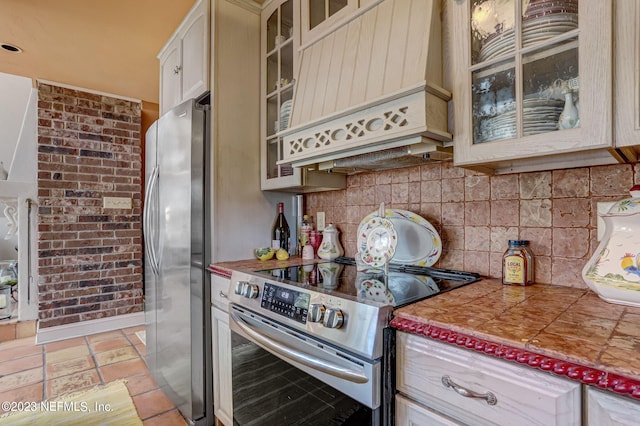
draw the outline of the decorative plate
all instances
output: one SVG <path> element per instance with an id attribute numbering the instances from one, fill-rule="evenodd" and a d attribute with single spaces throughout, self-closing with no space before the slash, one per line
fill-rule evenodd
<path id="1" fill-rule="evenodd" d="M 395 252 L 390 260 L 391 263 L 421 266 L 431 266 L 437 262 L 441 255 L 442 251 L 442 242 L 438 233 L 431 223 L 418 215 L 406 210 L 385 209 L 385 217 L 393 223 L 397 237 L 397 245 L 395 248 Z M 361 222 L 358 228 L 358 249 L 363 252 L 360 237 L 365 229 L 372 226 L 368 224 L 375 219 L 380 219 L 377 210 L 366 216 Z"/>
<path id="2" fill-rule="evenodd" d="M 391 221 L 376 214 L 366 224 L 359 226 L 358 239 L 357 243 L 364 263 L 374 267 L 382 267 L 393 257 L 397 246 L 398 238 L 394 225 Z"/>
<path id="3" fill-rule="evenodd" d="M 433 295 L 441 291 L 439 287 L 431 277 L 398 272 L 389 272 L 387 276 L 379 272 L 358 272 L 356 276 L 356 283 L 357 297 L 361 299 L 396 305 L 401 305 Z"/>

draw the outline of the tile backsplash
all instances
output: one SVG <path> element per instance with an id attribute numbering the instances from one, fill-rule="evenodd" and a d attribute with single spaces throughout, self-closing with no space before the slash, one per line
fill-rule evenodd
<path id="1" fill-rule="evenodd" d="M 629 197 L 629 189 L 640 180 L 637 173 L 638 166 L 627 164 L 490 176 L 455 167 L 449 161 L 393 170 L 352 175 L 347 178 L 347 188 L 343 190 L 309 194 L 305 196 L 306 212 L 315 217 L 320 210 L 326 213 L 326 222 L 336 224 L 341 233 L 340 238 L 347 256 L 355 256 L 358 223 L 368 214 L 376 210 L 382 201 L 389 208 L 409 210 L 425 218 L 438 230 L 443 242 L 442 256 L 435 266 L 476 272 L 489 277 L 502 278 L 502 257 L 509 239 L 528 239 L 535 257 L 535 282 L 566 286 L 587 288 L 581 277 L 581 270 L 597 247 L 597 203 L 601 201 L 615 201 Z"/>

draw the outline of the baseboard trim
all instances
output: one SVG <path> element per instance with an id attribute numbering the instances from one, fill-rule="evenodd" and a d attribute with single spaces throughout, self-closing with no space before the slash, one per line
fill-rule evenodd
<path id="1" fill-rule="evenodd" d="M 36 335 L 36 344 L 42 344 L 77 337 L 121 329 L 145 324 L 144 312 L 127 314 L 73 323 L 50 327 L 42 328 L 38 324 L 38 329 Z"/>

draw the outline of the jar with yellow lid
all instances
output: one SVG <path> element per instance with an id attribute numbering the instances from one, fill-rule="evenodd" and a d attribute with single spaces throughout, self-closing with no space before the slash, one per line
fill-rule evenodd
<path id="1" fill-rule="evenodd" d="M 502 278 L 503 284 L 518 285 L 530 285 L 534 283 L 534 272 L 533 255 L 530 249 L 528 240 L 509 240 L 509 245 L 503 256 L 503 276 Z"/>

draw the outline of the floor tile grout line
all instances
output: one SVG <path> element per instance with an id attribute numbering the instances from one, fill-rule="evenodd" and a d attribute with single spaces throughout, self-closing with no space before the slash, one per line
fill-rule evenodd
<path id="1" fill-rule="evenodd" d="M 174 408 L 161 412 L 145 418 L 140 417 L 140 418 L 143 422 L 168 413 L 173 411 L 177 411 L 180 416 L 182 417 L 182 415 L 177 407 L 174 406 Z"/>
<path id="2" fill-rule="evenodd" d="M 98 361 L 93 350 L 89 341 L 89 340 L 88 336 L 84 336 L 87 347 L 90 354 L 92 358 L 94 365 L 94 367 L 97 373 L 100 380 L 100 385 L 104 385 L 107 383 L 106 382 L 98 365 Z"/>
<path id="3" fill-rule="evenodd" d="M 43 370 L 42 374 L 43 380 L 43 396 L 42 401 L 46 401 L 48 396 L 47 385 L 47 355 L 46 346 L 45 344 L 41 344 L 42 348 L 43 358 Z"/>
<path id="4" fill-rule="evenodd" d="M 132 340 L 129 336 L 135 336 L 135 333 L 130 334 L 125 336 L 127 339 L 131 344 L 138 355 L 145 364 L 145 366 L 147 366 L 148 367 L 146 363 L 145 357 L 140 351 L 137 346 Z M 140 342 L 140 344 L 146 346 L 144 343 Z M 139 337 L 138 340 L 140 340 Z"/>

